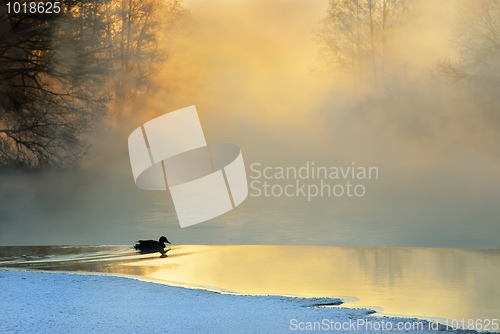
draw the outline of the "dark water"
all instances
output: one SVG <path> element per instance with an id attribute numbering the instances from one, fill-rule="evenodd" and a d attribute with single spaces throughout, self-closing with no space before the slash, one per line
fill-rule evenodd
<path id="1" fill-rule="evenodd" d="M 56 246 L 0 247 L 0 267 L 9 268 L 65 271 L 99 272 L 132 275 L 162 283 L 206 287 L 248 294 L 266 294 L 347 297 L 345 306 L 370 307 L 386 314 L 407 315 L 433 319 L 498 319 L 500 315 L 500 250 L 374 247 L 287 246 L 241 245 L 209 246 L 195 245 L 173 246 L 167 258 L 160 258 L 158 254 L 139 255 L 129 246 Z"/>

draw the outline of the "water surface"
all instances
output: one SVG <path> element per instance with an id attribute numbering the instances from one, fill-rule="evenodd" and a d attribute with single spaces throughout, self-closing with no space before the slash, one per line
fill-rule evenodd
<path id="1" fill-rule="evenodd" d="M 129 246 L 50 246 L 0 247 L 0 267 L 10 267 L 49 270 L 99 272 L 135 275 L 160 282 L 199 286 L 247 294 L 268 294 L 314 296 L 348 297 L 344 306 L 369 307 L 385 314 L 414 316 L 435 319 L 498 319 L 500 315 L 500 250 L 486 250 L 427 248 L 300 246 L 228 245 L 220 246 L 196 245 L 173 246 L 167 258 L 160 258 L 158 254 L 139 255 Z"/>

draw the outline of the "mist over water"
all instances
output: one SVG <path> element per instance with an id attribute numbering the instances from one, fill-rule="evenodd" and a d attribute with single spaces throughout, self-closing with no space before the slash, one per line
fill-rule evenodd
<path id="1" fill-rule="evenodd" d="M 341 72 L 328 72 L 320 56 L 321 46 L 317 36 L 328 7 L 328 1 L 221 1 L 211 2 L 191 0 L 183 3 L 192 16 L 177 36 L 164 39 L 173 46 L 155 81 L 156 95 L 127 107 L 127 112 L 116 109 L 90 135 L 91 150 L 81 169 L 69 171 L 44 171 L 37 173 L 5 172 L 0 175 L 0 245 L 57 244 L 131 244 L 139 238 L 155 238 L 165 234 L 177 244 L 296 244 L 492 248 L 500 247 L 499 199 L 500 187 L 498 144 L 500 140 L 498 115 L 485 108 L 484 96 L 465 85 L 449 85 L 436 71 L 436 64 L 446 59 L 458 61 L 461 55 L 454 40 L 461 13 L 458 1 L 415 1 L 404 23 L 395 29 L 386 57 L 386 74 L 377 84 L 369 83 L 360 88 Z M 365 183 L 367 193 L 361 198 L 333 197 L 317 198 L 249 197 L 236 209 L 205 223 L 180 230 L 169 193 L 144 191 L 135 187 L 128 159 L 127 137 L 139 125 L 161 114 L 195 104 L 208 142 L 229 142 L 241 147 L 249 178 L 254 175 L 248 167 L 256 161 L 263 166 L 300 167 L 313 160 L 317 166 L 377 166 L 380 178 Z"/>

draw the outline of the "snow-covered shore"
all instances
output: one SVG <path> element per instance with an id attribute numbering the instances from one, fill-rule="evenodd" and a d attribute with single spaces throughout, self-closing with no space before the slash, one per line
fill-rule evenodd
<path id="1" fill-rule="evenodd" d="M 390 328 L 393 333 L 436 333 L 433 329 L 429 330 L 430 323 L 418 319 L 374 317 L 371 310 L 324 306 L 328 304 L 340 304 L 341 300 L 329 298 L 298 298 L 274 296 L 248 296 L 225 294 L 203 290 L 169 286 L 115 276 L 17 271 L 0 271 L 0 333 L 226 333 L 279 333 L 304 332 L 315 327 L 318 332 L 354 333 L 379 333 Z M 416 330 L 403 330 L 411 325 Z"/>

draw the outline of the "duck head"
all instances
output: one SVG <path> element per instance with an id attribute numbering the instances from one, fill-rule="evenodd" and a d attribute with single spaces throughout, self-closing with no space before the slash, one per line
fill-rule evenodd
<path id="1" fill-rule="evenodd" d="M 170 243 L 165 236 L 161 236 L 161 238 L 159 240 L 160 243 L 165 243 L 165 242 L 170 244 Z"/>

